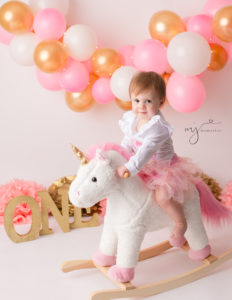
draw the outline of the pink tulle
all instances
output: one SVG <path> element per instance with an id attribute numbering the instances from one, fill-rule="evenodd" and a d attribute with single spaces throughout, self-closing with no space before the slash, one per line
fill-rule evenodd
<path id="1" fill-rule="evenodd" d="M 16 180 L 14 180 L 4 185 L 0 186 L 0 224 L 4 224 L 4 211 L 7 204 L 10 200 L 18 196 L 24 195 L 33 197 L 40 205 L 40 199 L 37 195 L 37 192 L 42 190 L 46 190 L 46 188 L 34 182 L 14 179 Z M 15 224 L 20 224 L 31 223 L 31 211 L 30 207 L 26 204 L 25 203 L 21 203 L 16 207 L 14 215 L 13 222 Z"/>
<path id="2" fill-rule="evenodd" d="M 167 160 L 157 161 L 154 156 L 150 162 L 146 164 L 143 168 L 139 173 L 139 175 L 145 183 L 148 189 L 155 190 L 156 186 L 160 186 L 164 187 L 167 193 L 167 199 L 172 198 L 183 204 L 185 195 L 184 194 L 186 191 L 190 192 L 190 184 L 191 182 L 195 184 L 201 179 L 197 174 L 201 174 L 201 170 L 192 162 L 190 158 L 181 157 L 177 157 L 175 154 L 171 160 Z"/>

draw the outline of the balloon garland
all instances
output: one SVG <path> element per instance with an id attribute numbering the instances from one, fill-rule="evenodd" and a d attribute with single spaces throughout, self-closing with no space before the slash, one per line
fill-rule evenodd
<path id="1" fill-rule="evenodd" d="M 232 0 L 208 0 L 203 9 L 203 13 L 189 18 L 182 19 L 176 14 L 167 10 L 158 11 L 151 18 L 149 24 L 149 30 L 151 38 L 142 41 L 137 45 L 126 45 L 117 50 L 100 46 L 95 33 L 90 27 L 83 24 L 77 24 L 67 27 L 65 16 L 69 7 L 69 1 L 49 0 L 29 0 L 28 5 L 19 1 L 8 1 L 0 9 L 0 42 L 9 45 L 11 57 L 19 64 L 26 66 L 36 65 L 36 77 L 43 88 L 53 91 L 65 90 L 65 97 L 68 107 L 74 111 L 81 112 L 88 110 L 97 102 L 103 104 L 115 101 L 119 107 L 125 110 L 131 109 L 131 105 L 128 92 L 129 83 L 133 75 L 140 70 L 147 71 L 154 71 L 162 75 L 167 85 L 167 101 L 177 112 L 188 113 L 198 110 L 204 103 L 206 92 L 200 77 L 206 70 L 213 71 L 221 70 L 226 64 L 228 60 L 232 61 Z M 228 50 L 223 46 L 223 42 L 228 43 Z"/>

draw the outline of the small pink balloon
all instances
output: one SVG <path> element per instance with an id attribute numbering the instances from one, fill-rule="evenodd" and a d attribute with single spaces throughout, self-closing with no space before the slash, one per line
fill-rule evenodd
<path id="1" fill-rule="evenodd" d="M 88 71 L 84 65 L 80 62 L 70 59 L 69 59 L 67 64 L 59 73 L 59 82 L 60 84 L 66 91 L 71 92 L 79 92 L 85 89 L 87 86 L 89 82 L 89 75 Z"/>
<path id="2" fill-rule="evenodd" d="M 118 49 L 118 53 L 120 54 L 122 59 L 122 63 L 123 65 L 127 65 L 134 66 L 133 59 L 133 55 L 135 47 L 136 46 L 130 45 L 125 45 Z"/>
<path id="3" fill-rule="evenodd" d="M 3 26 L 0 26 L 0 42 L 5 44 L 8 45 L 9 45 L 11 41 L 14 36 L 14 35 L 8 32 L 1 27 Z"/>
<path id="4" fill-rule="evenodd" d="M 100 78 L 94 82 L 92 89 L 92 95 L 93 97 L 96 101 L 97 102 L 101 104 L 105 104 L 111 102 L 115 100 L 115 97 L 112 92 L 110 86 L 110 78 Z"/>
<path id="5" fill-rule="evenodd" d="M 210 15 L 212 16 L 219 10 L 223 7 L 227 6 L 231 6 L 232 4 L 232 0 L 210 0 L 204 5 L 203 10 L 203 14 Z"/>
<path id="6" fill-rule="evenodd" d="M 187 23 L 187 31 L 189 31 L 197 33 L 201 35 L 209 42 L 213 35 L 214 34 L 212 24 L 213 19 L 212 16 L 201 14 L 197 15 L 196 15 L 190 18 Z"/>
<path id="7" fill-rule="evenodd" d="M 65 18 L 60 11 L 57 10 L 52 8 L 48 8 L 40 11 L 38 13 L 35 17 L 34 20 L 33 28 L 38 37 L 43 40 L 48 39 L 53 39 L 57 40 L 61 38 L 63 35 L 66 29 L 66 22 Z"/>
<path id="8" fill-rule="evenodd" d="M 156 72 L 160 74 L 164 73 L 168 66 L 167 55 L 167 49 L 165 45 L 161 42 L 157 40 L 153 39 L 146 39 L 139 44 L 135 47 L 133 61 L 136 68 L 142 71 L 152 71 Z"/>
<path id="9" fill-rule="evenodd" d="M 62 88 L 59 82 L 59 78 L 58 78 L 59 73 L 45 73 L 38 69 L 36 71 L 36 75 L 39 82 L 44 88 L 48 90 L 55 91 L 62 90 Z"/>
<path id="10" fill-rule="evenodd" d="M 188 113 L 193 112 L 197 110 L 203 105 L 205 98 L 206 94 L 204 85 L 198 77 L 194 76 L 189 77 L 178 73 L 174 72 L 170 77 L 167 84 L 167 98 L 170 104 L 175 110 L 179 112 Z"/>

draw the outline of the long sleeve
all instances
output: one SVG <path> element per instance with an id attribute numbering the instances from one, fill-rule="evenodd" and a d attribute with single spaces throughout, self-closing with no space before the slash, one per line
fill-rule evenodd
<path id="1" fill-rule="evenodd" d="M 131 154 L 132 151 L 132 148 L 129 137 L 125 135 L 121 142 L 121 146 L 128 150 Z"/>
<path id="2" fill-rule="evenodd" d="M 143 167 L 152 157 L 169 136 L 168 130 L 164 131 L 158 135 L 145 139 L 142 144 L 139 148 L 135 155 L 131 157 L 129 161 L 125 164 L 125 166 L 130 172 L 131 176 L 133 176 L 137 174 Z"/>

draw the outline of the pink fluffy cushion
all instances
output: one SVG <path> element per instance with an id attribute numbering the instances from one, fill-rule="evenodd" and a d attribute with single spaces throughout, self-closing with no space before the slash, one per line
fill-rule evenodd
<path id="1" fill-rule="evenodd" d="M 0 224 L 4 224 L 4 211 L 7 204 L 10 200 L 18 196 L 22 196 L 22 195 L 34 197 L 33 198 L 40 204 L 40 199 L 37 194 L 37 192 L 42 190 L 46 190 L 46 188 L 34 182 L 14 179 L 16 180 L 14 180 L 6 184 L 0 186 Z M 16 207 L 13 220 L 14 224 L 20 224 L 31 223 L 31 215 L 32 215 L 30 207 L 27 204 L 23 203 L 21 204 L 20 204 Z"/>

